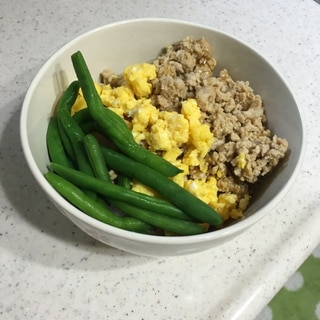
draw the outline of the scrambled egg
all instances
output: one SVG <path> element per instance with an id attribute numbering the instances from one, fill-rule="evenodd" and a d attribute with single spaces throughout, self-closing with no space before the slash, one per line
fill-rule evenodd
<path id="1" fill-rule="evenodd" d="M 171 179 L 214 208 L 224 219 L 241 217 L 249 202 L 249 195 L 240 200 L 236 194 L 220 193 L 217 186 L 217 181 L 222 175 L 218 173 L 216 177 L 211 176 L 207 177 L 208 166 L 205 159 L 214 141 L 213 136 L 208 125 L 201 123 L 201 113 L 195 99 L 189 99 L 183 102 L 181 113 L 161 111 L 151 104 L 149 97 L 152 89 L 150 81 L 156 78 L 156 70 L 153 64 L 142 63 L 128 66 L 123 73 L 126 85 L 114 88 L 109 85 L 101 85 L 96 84 L 96 88 L 105 106 L 111 109 L 124 119 L 132 132 L 136 142 L 147 144 L 152 152 L 160 152 L 163 157 L 184 171 Z M 151 195 L 155 195 L 151 189 L 137 182 L 133 182 L 133 190 Z M 86 106 L 81 92 L 72 110 L 73 114 Z M 189 179 L 190 169 L 198 168 L 205 178 L 194 180 Z M 245 165 L 245 154 L 239 154 L 237 164 L 242 169 Z"/>
<path id="2" fill-rule="evenodd" d="M 237 158 L 237 165 L 240 169 L 244 169 L 246 165 L 247 161 L 246 163 L 245 153 L 243 152 L 239 153 L 239 154 Z"/>
<path id="3" fill-rule="evenodd" d="M 151 92 L 152 88 L 151 83 L 148 81 L 156 78 L 156 70 L 155 66 L 147 63 L 143 63 L 141 64 L 137 64 L 131 65 L 126 68 L 124 72 L 124 78 L 128 84 L 132 89 L 135 95 L 140 98 L 143 97 L 147 97 Z"/>

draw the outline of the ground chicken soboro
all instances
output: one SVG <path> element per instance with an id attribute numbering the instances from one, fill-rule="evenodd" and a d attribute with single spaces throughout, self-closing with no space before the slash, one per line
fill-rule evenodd
<path id="1" fill-rule="evenodd" d="M 204 174 L 197 165 L 189 168 L 188 179 L 195 180 L 203 179 L 208 181 L 214 176 L 219 194 L 223 195 L 234 194 L 238 196 L 238 206 L 241 207 L 241 199 L 245 199 L 249 192 L 250 186 L 273 169 L 285 155 L 288 148 L 288 140 L 274 136 L 266 126 L 266 118 L 261 97 L 255 93 L 247 81 L 234 81 L 226 70 L 222 70 L 217 77 L 213 76 L 213 71 L 216 65 L 216 61 L 212 55 L 209 43 L 204 38 L 196 40 L 189 37 L 165 48 L 153 63 L 156 68 L 156 78 L 151 80 L 152 88 L 150 98 L 152 105 L 162 111 L 176 112 L 181 113 L 183 103 L 189 99 L 195 99 L 201 114 L 201 122 L 209 125 L 214 138 L 210 149 L 205 156 L 205 161 L 208 167 Z M 113 87 L 123 86 L 125 82 L 123 75 L 117 76 L 107 70 L 101 74 L 102 82 Z M 240 216 L 233 216 L 231 213 L 229 217 L 237 218 Z M 141 142 L 148 147 L 145 141 Z"/>
<path id="2" fill-rule="evenodd" d="M 284 157 L 288 147 L 287 140 L 273 135 L 266 127 L 266 119 L 263 104 L 260 96 L 254 93 L 248 82 L 242 81 L 234 81 L 226 70 L 221 71 L 218 77 L 211 76 L 217 61 L 211 56 L 211 47 L 205 39 L 195 40 L 189 37 L 166 48 L 154 62 L 157 69 L 157 77 L 153 82 L 153 92 L 151 98 L 154 105 L 160 109 L 180 111 L 182 101 L 188 98 L 195 98 L 202 113 L 202 120 L 210 125 L 214 140 L 211 150 L 206 157 L 211 169 L 209 174 L 220 177 L 218 183 L 219 191 L 245 194 L 248 189 L 248 182 L 253 183 L 266 174 L 277 165 L 280 159 Z M 239 164 L 239 155 L 244 157 L 243 165 Z M 192 174 L 197 176 L 197 169 Z"/>

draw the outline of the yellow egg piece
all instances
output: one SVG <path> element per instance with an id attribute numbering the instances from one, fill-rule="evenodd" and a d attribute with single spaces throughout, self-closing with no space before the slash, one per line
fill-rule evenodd
<path id="1" fill-rule="evenodd" d="M 205 179 L 187 180 L 184 187 L 193 194 L 209 205 L 211 205 L 217 202 L 217 196 L 218 190 L 216 182 L 216 179 L 213 177 L 211 177 L 207 180 Z"/>
<path id="2" fill-rule="evenodd" d="M 133 93 L 129 88 L 124 86 L 113 88 L 109 85 L 102 86 L 102 88 L 100 97 L 104 105 L 121 116 L 125 113 L 132 109 L 136 106 L 136 100 Z"/>
<path id="3" fill-rule="evenodd" d="M 246 165 L 246 156 L 244 152 L 243 152 L 239 153 L 239 154 L 237 158 L 237 165 L 240 169 L 244 169 Z"/>
<path id="4" fill-rule="evenodd" d="M 132 190 L 138 192 L 152 196 L 156 196 L 156 193 L 150 188 L 136 181 L 135 180 L 132 184 Z"/>
<path id="5" fill-rule="evenodd" d="M 199 108 L 195 99 L 188 99 L 187 101 L 183 102 L 181 112 L 189 122 L 190 130 L 190 135 L 189 140 L 192 145 L 199 151 L 201 157 L 204 157 L 208 152 L 213 142 L 213 135 L 210 130 L 209 126 L 201 123 L 200 119 L 201 117 L 201 113 Z"/>
<path id="6" fill-rule="evenodd" d="M 136 107 L 129 112 L 128 116 L 132 118 L 132 132 L 135 138 L 136 142 L 141 142 L 142 140 L 146 140 L 148 133 L 148 127 L 153 124 L 157 122 L 158 118 L 159 110 L 151 104 L 150 99 L 138 99 L 136 105 Z"/>
<path id="7" fill-rule="evenodd" d="M 125 80 L 132 89 L 135 95 L 139 98 L 143 97 L 147 97 L 151 92 L 152 87 L 149 81 L 156 78 L 156 68 L 154 65 L 146 63 L 139 64 L 135 64 L 128 66 L 125 70 L 123 74 Z"/>
<path id="8" fill-rule="evenodd" d="M 180 173 L 172 178 L 173 181 L 182 187 L 184 187 L 187 180 L 187 176 L 189 173 L 189 168 L 188 166 L 181 163 L 181 161 L 179 161 L 175 160 L 177 161 L 171 162 L 184 172 Z"/>
<path id="9" fill-rule="evenodd" d="M 148 136 L 147 139 L 148 144 L 150 145 L 152 150 L 156 151 L 157 150 L 170 150 L 172 146 L 171 144 L 169 131 L 167 129 L 167 124 L 165 120 L 161 119 L 159 119 L 152 127 Z"/>

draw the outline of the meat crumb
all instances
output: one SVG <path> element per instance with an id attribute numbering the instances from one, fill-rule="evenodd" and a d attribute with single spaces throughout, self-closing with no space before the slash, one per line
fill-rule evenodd
<path id="1" fill-rule="evenodd" d="M 288 143 L 286 139 L 273 134 L 268 128 L 264 106 L 260 95 L 255 94 L 248 81 L 239 81 L 233 80 L 228 71 L 224 69 L 216 76 L 212 76 L 217 63 L 212 54 L 212 50 L 208 42 L 203 38 L 197 40 L 188 37 L 164 49 L 154 62 L 157 72 L 157 77 L 152 82 L 152 91 L 151 98 L 152 104 L 161 110 L 180 112 L 182 102 L 189 98 L 195 98 L 201 111 L 201 121 L 209 125 L 214 137 L 214 141 L 209 152 L 206 156 L 206 161 L 209 169 L 207 174 L 219 177 L 218 186 L 220 191 L 235 193 L 241 197 L 247 193 L 250 185 L 258 181 L 260 177 L 264 176 L 272 170 L 286 154 L 288 147 Z M 200 173 L 196 168 L 190 172 L 191 178 L 197 178 Z M 241 156 L 242 164 L 238 163 Z"/>

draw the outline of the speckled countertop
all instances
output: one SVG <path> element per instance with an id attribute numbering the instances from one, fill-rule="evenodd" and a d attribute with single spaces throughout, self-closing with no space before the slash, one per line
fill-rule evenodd
<path id="1" fill-rule="evenodd" d="M 124 1 L 76 0 L 66 1 L 14 0 L 0 2 L 0 126 L 1 130 L 0 149 L 0 195 L 1 213 L 0 236 L 0 319 L 229 319 L 253 319 L 282 286 L 287 279 L 307 257 L 320 241 L 320 163 L 319 158 L 320 120 L 320 5 L 311 0 L 269 1 L 134 1 Z M 19 118 L 22 101 L 32 79 L 46 59 L 65 43 L 81 33 L 107 23 L 137 17 L 163 17 L 181 19 L 204 24 L 237 36 L 258 50 L 275 65 L 288 81 L 295 94 L 306 121 L 308 145 L 304 164 L 294 186 L 279 205 L 264 219 L 235 241 L 203 253 L 183 257 L 151 258 L 130 255 L 100 244 L 87 236 L 59 213 L 48 201 L 33 179 L 26 165 L 19 141 Z"/>

